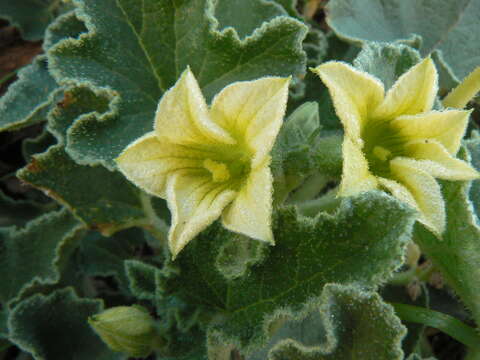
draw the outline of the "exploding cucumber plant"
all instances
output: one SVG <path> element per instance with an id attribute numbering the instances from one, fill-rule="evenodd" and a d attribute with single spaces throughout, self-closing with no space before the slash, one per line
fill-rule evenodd
<path id="1" fill-rule="evenodd" d="M 107 360 L 135 358 L 193 360 L 322 360 L 480 359 L 480 148 L 478 92 L 480 88 L 480 0 L 241 0 L 26 0 L 0 3 L 0 17 L 17 27 L 26 40 L 43 39 L 43 53 L 18 72 L 18 77 L 0 99 L 0 132 L 21 141 L 24 166 L 2 174 L 0 198 L 0 359 Z M 21 189 L 7 186 L 14 178 L 23 183 Z"/>

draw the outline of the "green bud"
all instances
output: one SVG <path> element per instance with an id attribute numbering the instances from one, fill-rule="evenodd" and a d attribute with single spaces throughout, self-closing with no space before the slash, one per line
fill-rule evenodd
<path id="1" fill-rule="evenodd" d="M 147 310 L 140 306 L 135 305 L 133 306 L 122 306 L 111 308 L 99 314 L 93 316 L 88 319 L 89 323 L 108 346 L 115 351 L 124 352 L 133 357 L 146 357 L 152 352 L 155 335 L 155 325 L 153 320 Z"/>

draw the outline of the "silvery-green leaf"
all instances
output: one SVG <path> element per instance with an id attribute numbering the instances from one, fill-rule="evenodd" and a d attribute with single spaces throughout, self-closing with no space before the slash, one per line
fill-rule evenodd
<path id="1" fill-rule="evenodd" d="M 189 65 L 199 82 L 203 92 L 208 100 L 226 85 L 238 80 L 249 80 L 268 75 L 285 76 L 305 72 L 305 55 L 300 46 L 306 32 L 306 27 L 296 20 L 286 17 L 278 17 L 265 23 L 246 39 L 240 40 L 234 29 L 218 30 L 212 0 L 188 0 L 177 3 L 170 0 L 116 1 L 76 0 L 78 16 L 84 21 L 89 32 L 81 36 L 79 40 L 63 40 L 49 51 L 50 68 L 55 78 L 61 83 L 87 83 L 93 87 L 106 89 L 115 100 L 111 107 L 111 114 L 100 119 L 89 117 L 79 119 L 70 127 L 66 144 L 68 153 L 78 162 L 101 163 L 113 168 L 112 161 L 129 143 L 152 129 L 155 109 L 162 94 L 173 85 L 183 70 Z"/>
<path id="2" fill-rule="evenodd" d="M 480 0 L 463 0 L 455 1 L 433 0 L 428 1 L 406 0 L 393 0 L 389 1 L 375 0 L 356 1 L 352 0 L 331 0 L 327 7 L 327 21 L 334 31 L 341 37 L 355 42 L 374 41 L 390 42 L 409 39 L 415 34 L 421 36 L 422 40 L 420 50 L 421 56 L 426 56 L 436 49 L 440 51 L 446 66 L 450 68 L 456 77 L 461 80 L 473 70 L 480 62 L 480 44 L 478 40 L 480 33 L 480 24 L 477 20 L 480 12 Z"/>

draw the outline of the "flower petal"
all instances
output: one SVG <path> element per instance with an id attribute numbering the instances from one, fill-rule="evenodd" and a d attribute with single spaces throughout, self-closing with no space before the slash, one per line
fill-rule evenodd
<path id="1" fill-rule="evenodd" d="M 339 190 L 339 196 L 351 196 L 363 192 L 377 188 L 377 181 L 375 176 L 371 174 L 368 167 L 368 163 L 361 150 L 357 145 L 352 142 L 348 136 L 345 136 L 342 147 L 343 149 L 343 165 L 342 178 Z"/>
<path id="2" fill-rule="evenodd" d="M 445 149 L 445 147 L 435 140 L 420 140 L 406 144 L 406 148 L 409 157 L 416 159 L 420 167 L 434 177 L 447 180 L 471 180 L 479 178 L 480 174 L 466 162 L 455 158 Z"/>
<path id="3" fill-rule="evenodd" d="M 244 186 L 240 189 L 238 194 L 234 201 L 224 211 L 222 218 L 223 225 L 228 229 L 235 232 L 241 233 L 250 237 L 273 244 L 274 242 L 271 226 L 272 200 L 273 189 L 272 184 L 273 181 L 268 160 L 263 165 L 252 171 Z"/>
<path id="4" fill-rule="evenodd" d="M 428 139 L 432 139 L 441 143 L 447 150 L 450 154 L 454 155 L 457 153 L 468 124 L 468 119 L 471 111 L 455 110 L 448 110 L 444 111 L 433 111 L 413 116 L 402 116 L 395 119 L 391 122 L 391 126 L 396 129 L 399 133 L 407 139 L 415 140 Z"/>
<path id="5" fill-rule="evenodd" d="M 418 210 L 418 206 L 416 201 L 411 192 L 404 186 L 396 181 L 390 179 L 382 178 L 378 178 L 379 184 L 387 190 L 396 198 L 406 203 L 414 208 Z"/>
<path id="6" fill-rule="evenodd" d="M 232 201 L 236 194 L 236 192 L 216 183 L 212 182 L 211 177 L 195 171 L 179 171 L 172 174 L 168 177 L 166 188 L 167 202 L 172 215 L 172 223 L 169 234 L 169 247 L 174 259 L 193 238 L 218 218 L 225 207 Z"/>
<path id="7" fill-rule="evenodd" d="M 474 71 L 473 71 L 456 87 L 442 100 L 444 107 L 450 107 L 462 109 L 471 101 L 480 90 L 480 67 L 476 67 Z"/>
<path id="8" fill-rule="evenodd" d="M 213 122 L 210 118 L 207 105 L 196 80 L 192 72 L 187 68 L 173 87 L 164 94 L 159 103 L 156 114 L 154 126 L 157 136 L 161 139 L 166 139 L 170 142 L 178 144 L 202 144 L 219 143 L 234 144 L 235 140 L 223 129 Z"/>
<path id="9" fill-rule="evenodd" d="M 319 75 L 322 80 L 329 90 L 338 116 L 341 120 L 346 134 L 356 141 L 360 138 L 361 130 L 368 118 L 370 113 L 374 110 L 383 99 L 384 95 L 384 88 L 382 83 L 368 73 L 362 72 L 345 63 L 332 61 L 323 64 L 311 70 Z"/>
<path id="10" fill-rule="evenodd" d="M 210 112 L 213 120 L 220 126 L 225 129 L 239 142 L 244 142 L 255 153 L 252 165 L 254 167 L 263 162 L 272 148 L 283 121 L 288 95 L 289 78 L 267 77 L 252 81 L 236 82 L 224 88 L 213 100 Z"/>
<path id="11" fill-rule="evenodd" d="M 427 58 L 411 68 L 399 78 L 395 84 L 388 91 L 383 102 L 378 107 L 373 114 L 374 119 L 392 119 L 401 115 L 409 115 L 416 114 L 431 110 L 436 95 L 438 90 L 438 77 L 437 72 L 432 60 Z"/>
<path id="12" fill-rule="evenodd" d="M 133 183 L 148 193 L 165 198 L 165 184 L 167 175 L 173 171 L 189 168 L 202 168 L 202 163 L 203 159 L 202 154 L 190 149 L 164 141 L 159 141 L 154 131 L 152 131 L 130 144 L 121 154 L 116 160 L 119 170 Z"/>
<path id="13" fill-rule="evenodd" d="M 416 206 L 420 213 L 419 221 L 421 222 L 431 230 L 439 237 L 445 231 L 446 220 L 445 207 L 440 187 L 434 178 L 429 174 L 421 169 L 414 160 L 403 158 L 395 158 L 390 162 L 390 166 L 394 179 L 404 185 L 412 195 L 415 200 Z"/>

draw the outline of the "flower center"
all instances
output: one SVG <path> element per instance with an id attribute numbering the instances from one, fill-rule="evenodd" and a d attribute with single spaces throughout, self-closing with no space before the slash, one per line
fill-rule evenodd
<path id="1" fill-rule="evenodd" d="M 206 159 L 203 163 L 203 166 L 211 173 L 213 182 L 224 182 L 230 179 L 230 173 L 226 164 L 224 163 L 215 161 L 210 159 Z"/>
<path id="2" fill-rule="evenodd" d="M 372 121 L 366 125 L 362 133 L 362 138 L 364 142 L 363 152 L 368 162 L 370 172 L 374 175 L 389 178 L 390 172 L 390 160 L 399 156 L 405 156 L 405 143 L 408 141 L 402 137 L 396 130 L 391 127 L 388 121 Z"/>

